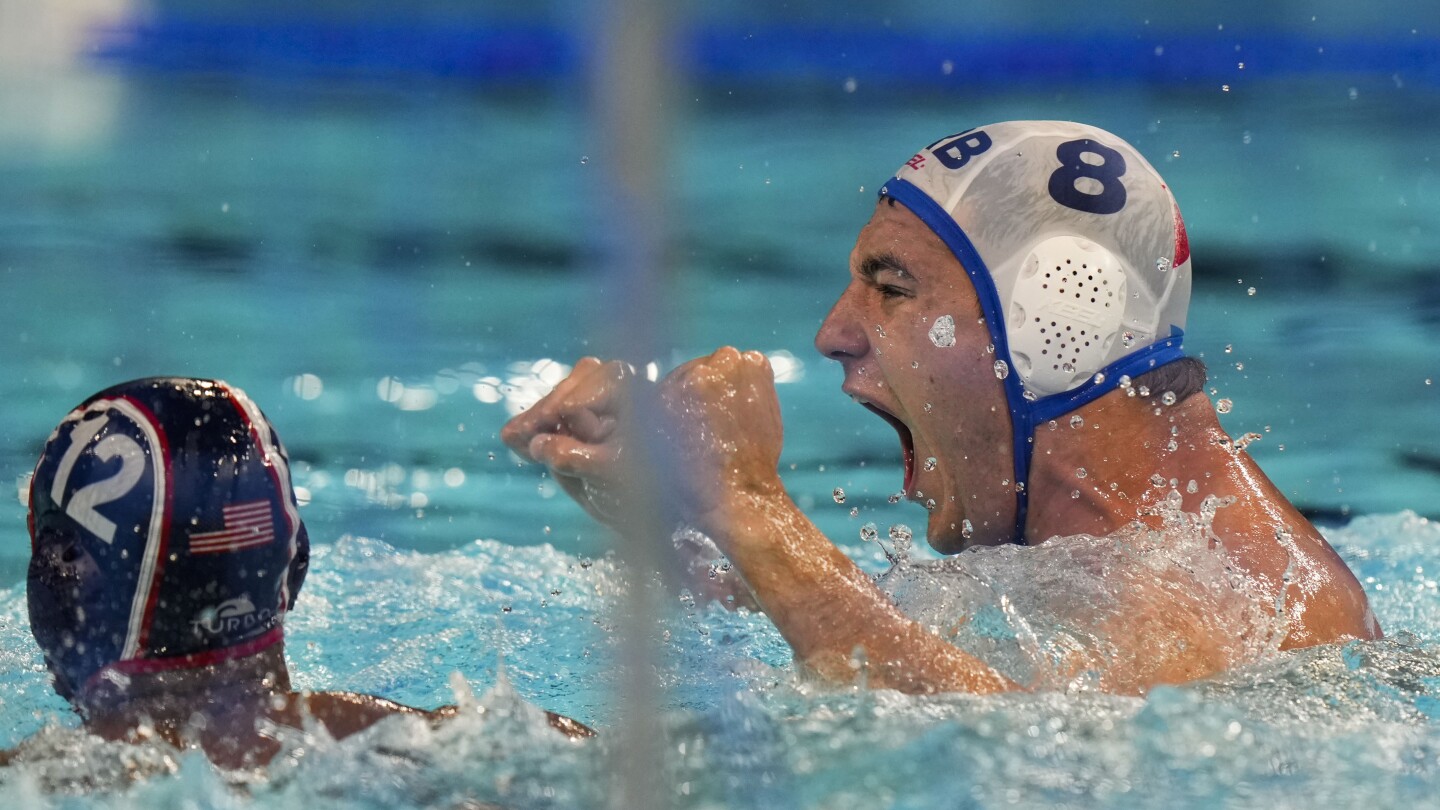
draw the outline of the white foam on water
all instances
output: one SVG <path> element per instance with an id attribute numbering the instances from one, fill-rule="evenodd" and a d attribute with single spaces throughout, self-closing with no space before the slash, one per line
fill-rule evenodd
<path id="1" fill-rule="evenodd" d="M 1419 807 L 1440 790 L 1440 649 L 1440 610 L 1432 586 L 1440 528 L 1411 514 L 1362 519 L 1327 534 L 1360 576 L 1391 639 L 1279 653 L 1273 617 L 1208 545 L 1200 517 L 1174 515 L 1167 531 L 1126 530 L 1107 537 L 1066 537 L 1032 548 L 1008 547 L 963 554 L 939 563 L 903 563 L 881 578 L 905 608 L 997 666 L 1039 685 L 1038 692 L 986 697 L 946 695 L 924 697 L 818 683 L 792 667 L 788 648 L 765 616 L 682 599 L 655 630 L 665 639 L 664 780 L 674 807 L 922 808 L 965 803 L 1030 807 Z M 221 773 L 195 752 L 105 743 L 73 728 L 74 718 L 52 694 L 24 622 L 23 587 L 0 591 L 0 659 L 11 682 L 0 696 L 0 727 L 25 737 L 50 722 L 17 765 L 0 769 L 0 807 L 82 807 L 544 807 L 604 806 L 610 793 L 611 740 L 620 722 L 608 697 L 622 672 L 609 641 L 611 606 L 628 578 L 611 559 L 589 561 L 546 547 L 519 547 L 486 540 L 439 555 L 401 551 L 375 540 L 352 538 L 316 548 L 316 564 L 288 630 L 294 676 L 302 687 L 367 690 L 426 706 L 458 702 L 461 716 L 436 728 L 414 718 L 394 718 L 340 741 L 313 727 L 280 731 L 285 748 L 267 773 Z M 1105 655 L 1117 655 L 1118 590 L 1157 578 L 1187 591 L 1166 621 L 1202 622 L 1242 639 L 1219 649 L 1236 667 L 1219 677 L 1135 696 L 1109 694 L 1105 674 L 1086 675 Z M 550 731 L 536 705 L 594 724 L 601 737 L 578 743 Z M 1168 623 L 1157 622 L 1150 647 L 1163 659 Z"/>

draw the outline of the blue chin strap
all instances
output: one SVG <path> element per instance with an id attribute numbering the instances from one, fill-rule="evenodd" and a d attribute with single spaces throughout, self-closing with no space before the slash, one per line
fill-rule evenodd
<path id="1" fill-rule="evenodd" d="M 1028 399 L 1017 373 L 1011 373 L 1002 380 L 1012 424 L 1016 501 L 1016 522 L 1012 542 L 1025 543 L 1024 531 L 1028 513 L 1028 481 L 1034 446 L 1034 433 L 1037 426 L 1077 409 L 1118 387 L 1121 377 L 1134 377 L 1183 358 L 1181 329 L 1172 326 L 1171 335 L 1122 358 L 1105 367 L 1079 387 L 1038 399 Z M 890 197 L 904 205 L 942 239 L 965 269 L 977 294 L 987 328 L 997 356 L 1013 366 L 999 295 L 990 272 L 969 238 L 951 216 L 935 200 L 905 179 L 891 178 L 879 191 L 880 198 Z"/>

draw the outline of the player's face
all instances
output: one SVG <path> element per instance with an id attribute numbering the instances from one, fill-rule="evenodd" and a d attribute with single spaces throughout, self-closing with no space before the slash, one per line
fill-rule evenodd
<path id="1" fill-rule="evenodd" d="M 904 494 L 929 509 L 928 540 L 939 551 L 952 552 L 973 544 L 991 544 L 1011 539 L 1015 512 L 1010 424 L 1003 386 L 995 371 L 995 356 L 974 290 L 959 262 L 939 238 L 903 205 L 882 200 L 859 237 L 850 259 L 850 282 L 822 325 L 815 342 L 819 351 L 845 366 L 844 391 L 892 425 L 899 435 L 905 460 Z M 948 318 L 953 324 L 953 344 L 933 331 Z"/>

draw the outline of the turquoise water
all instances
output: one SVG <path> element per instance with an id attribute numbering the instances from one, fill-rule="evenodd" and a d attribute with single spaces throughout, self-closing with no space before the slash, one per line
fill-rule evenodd
<path id="1" fill-rule="evenodd" d="M 49 688 L 24 622 L 24 508 L 7 497 L 0 508 L 0 669 L 12 674 L 0 696 L 0 747 L 53 724 L 35 761 L 0 774 L 0 806 L 43 806 L 38 789 L 99 787 L 78 806 L 266 806 L 283 800 L 327 806 L 447 806 L 468 795 L 517 807 L 596 806 L 610 785 L 611 742 L 575 746 L 549 739 L 502 688 L 499 669 L 519 697 L 615 732 L 615 601 L 628 579 L 606 552 L 611 542 L 534 469 L 517 466 L 495 437 L 506 416 L 587 351 L 606 315 L 595 212 L 607 199 L 584 106 L 562 92 L 481 89 L 445 81 L 339 81 L 66 72 L 4 88 L 68 123 L 55 133 L 11 123 L 0 132 L 0 285 L 4 294 L 0 471 L 9 482 L 29 470 L 50 427 L 94 389 L 149 373 L 219 376 L 248 390 L 289 444 L 317 556 L 287 643 L 298 686 L 363 690 L 428 707 L 460 699 L 449 675 L 458 671 L 493 712 L 436 733 L 398 723 L 340 743 L 301 734 L 271 777 L 220 775 L 193 755 L 108 749 L 63 728 L 74 721 Z M 1440 200 L 1430 123 L 1440 109 L 1434 90 L 1381 77 L 1343 75 L 1208 88 L 1023 87 L 1011 92 L 831 90 L 804 94 L 711 86 L 679 109 L 670 157 L 675 236 L 671 363 L 726 342 L 765 350 L 783 367 L 787 484 L 824 530 L 877 575 L 886 568 L 881 549 L 859 542 L 860 525 L 923 524 L 915 507 L 886 502 L 901 480 L 893 432 L 839 394 L 839 373 L 808 345 L 844 278 L 846 254 L 880 183 L 918 144 L 976 123 L 1017 117 L 1081 118 L 1113 130 L 1147 153 L 1175 188 L 1190 227 L 1198 279 L 1187 344 L 1210 363 L 1216 396 L 1234 400 L 1226 429 L 1263 435 L 1250 449 L 1295 502 L 1335 519 L 1327 534 L 1361 577 L 1391 641 L 1283 655 L 1267 653 L 1225 678 L 1129 699 L 1080 690 L 985 699 L 820 689 L 794 673 L 787 649 L 765 618 L 674 603 L 663 620 L 666 775 L 676 806 L 1354 806 L 1423 806 L 1440 786 L 1440 606 L 1436 524 L 1417 516 L 1440 513 L 1439 367 L 1429 346 L 1440 327 L 1440 279 L 1434 268 Z M 113 775 L 128 757 L 154 772 L 133 786 Z"/>

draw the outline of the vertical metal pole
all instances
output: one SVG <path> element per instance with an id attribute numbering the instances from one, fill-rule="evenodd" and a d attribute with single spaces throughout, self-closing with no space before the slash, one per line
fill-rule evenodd
<path id="1" fill-rule="evenodd" d="M 665 310 L 669 275 L 666 271 L 667 126 L 665 105 L 671 68 L 667 55 L 669 36 L 667 5 L 663 0 L 610 0 L 601 8 L 591 90 L 592 115 L 598 126 L 601 144 L 599 165 L 604 179 L 596 197 L 597 211 L 607 226 L 602 317 L 606 322 L 604 346 L 610 352 L 638 364 L 660 357 L 668 314 Z M 613 730 L 614 782 L 610 789 L 611 806 L 617 810 L 646 810 L 670 806 L 663 770 L 664 745 L 659 720 L 661 686 L 655 672 L 658 648 L 656 634 L 660 595 L 654 585 L 654 573 L 665 566 L 666 550 L 661 544 L 673 529 L 661 518 L 663 449 L 644 446 L 631 456 L 633 466 L 625 471 L 635 488 L 647 496 L 621 529 L 620 553 L 632 575 L 632 586 L 623 598 L 619 644 L 625 676 L 616 696 L 621 707 L 619 727 Z M 636 423 L 653 423 L 653 414 L 635 413 Z"/>

